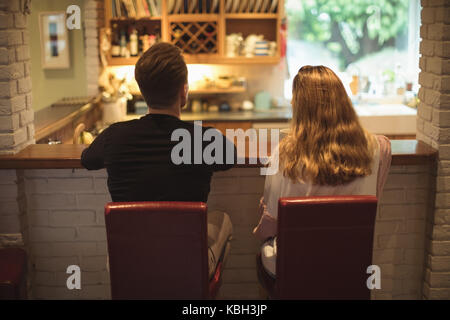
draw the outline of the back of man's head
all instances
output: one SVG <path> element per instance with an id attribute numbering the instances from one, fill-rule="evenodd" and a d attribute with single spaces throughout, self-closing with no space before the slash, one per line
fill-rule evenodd
<path id="1" fill-rule="evenodd" d="M 154 45 L 141 56 L 136 65 L 135 72 L 135 78 L 142 94 L 147 103 L 151 108 L 162 109 L 172 106 L 177 100 L 179 92 L 187 82 L 187 67 L 180 49 L 172 44 L 166 43 L 159 43 Z"/>

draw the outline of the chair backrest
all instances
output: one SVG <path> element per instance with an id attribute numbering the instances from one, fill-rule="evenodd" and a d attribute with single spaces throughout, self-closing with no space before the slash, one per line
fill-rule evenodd
<path id="1" fill-rule="evenodd" d="M 370 299 L 370 291 L 367 287 L 366 282 L 370 275 L 366 272 L 372 261 L 373 236 L 377 204 L 377 198 L 372 196 L 322 196 L 320 197 L 288 198 L 279 198 L 276 272 L 277 276 L 275 288 L 276 297 L 280 299 Z"/>
<path id="2" fill-rule="evenodd" d="M 208 297 L 207 226 L 207 204 L 200 202 L 122 202 L 118 203 L 110 203 L 105 206 L 105 218 L 108 246 L 112 299 L 202 299 Z"/>

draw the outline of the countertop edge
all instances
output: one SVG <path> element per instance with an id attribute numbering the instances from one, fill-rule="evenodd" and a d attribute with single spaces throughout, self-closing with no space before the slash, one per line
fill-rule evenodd
<path id="1" fill-rule="evenodd" d="M 0 169 L 67 169 L 71 168 L 78 169 L 84 168 L 81 164 L 80 158 L 82 150 L 88 146 L 84 145 L 53 145 L 35 144 L 27 147 L 15 155 L 0 155 Z M 420 165 L 434 162 L 437 158 L 438 151 L 420 141 L 414 140 L 391 140 L 392 152 L 392 165 Z M 247 155 L 245 164 L 238 164 L 234 167 L 240 168 L 263 167 L 261 163 L 255 164 L 251 164 Z"/>

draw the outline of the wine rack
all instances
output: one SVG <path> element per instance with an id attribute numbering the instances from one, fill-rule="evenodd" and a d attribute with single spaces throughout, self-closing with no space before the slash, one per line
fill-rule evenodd
<path id="1" fill-rule="evenodd" d="M 217 28 L 217 22 L 213 21 L 206 21 L 202 22 L 170 22 L 170 42 L 180 48 L 185 54 L 214 54 L 218 53 Z"/>

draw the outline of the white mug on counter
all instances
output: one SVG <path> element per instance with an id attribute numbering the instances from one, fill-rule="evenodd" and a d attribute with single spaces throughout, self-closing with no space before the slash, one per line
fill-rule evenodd
<path id="1" fill-rule="evenodd" d="M 111 124 L 122 121 L 125 119 L 127 111 L 127 98 L 125 97 L 120 97 L 122 98 L 118 98 L 116 101 L 108 102 L 103 102 L 103 116 L 102 120 L 105 125 Z"/>
<path id="2" fill-rule="evenodd" d="M 250 100 L 247 100 L 243 101 L 242 105 L 242 109 L 247 111 L 249 110 L 253 110 L 254 108 L 254 106 L 253 102 L 249 101 Z"/>

